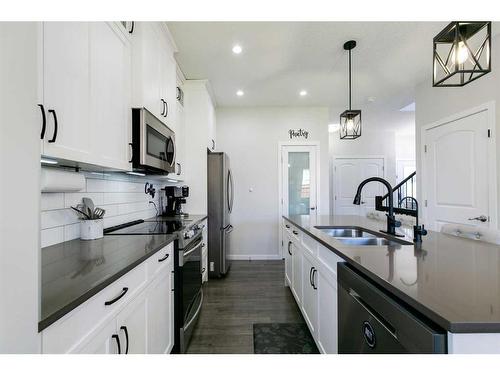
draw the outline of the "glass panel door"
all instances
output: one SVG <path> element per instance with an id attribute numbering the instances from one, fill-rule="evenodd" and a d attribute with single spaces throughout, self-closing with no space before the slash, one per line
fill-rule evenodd
<path id="1" fill-rule="evenodd" d="M 309 214 L 310 208 L 310 167 L 309 152 L 290 152 L 288 155 L 288 211 L 290 215 L 305 215 Z"/>
<path id="2" fill-rule="evenodd" d="M 316 214 L 317 208 L 317 203 L 316 190 L 317 184 L 316 177 L 316 146 L 283 146 L 283 162 L 282 169 L 283 175 L 282 179 L 283 185 L 282 189 L 283 199 L 283 215 L 305 215 Z"/>

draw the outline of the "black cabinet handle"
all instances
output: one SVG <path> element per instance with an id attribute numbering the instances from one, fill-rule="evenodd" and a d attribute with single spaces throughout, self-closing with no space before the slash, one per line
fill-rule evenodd
<path id="1" fill-rule="evenodd" d="M 129 161 L 129 163 L 132 163 L 133 161 L 133 154 L 134 150 L 133 143 L 129 143 L 129 144 L 131 147 L 131 157 Z"/>
<path id="2" fill-rule="evenodd" d="M 121 349 L 119 336 L 117 334 L 113 334 L 112 337 L 113 338 L 116 340 L 118 350 L 118 354 L 121 354 Z"/>
<path id="3" fill-rule="evenodd" d="M 314 290 L 317 290 L 317 287 L 315 283 L 315 276 L 317 273 L 317 269 L 313 268 L 312 275 L 312 285 Z"/>
<path id="4" fill-rule="evenodd" d="M 180 163 L 176 163 L 178 166 L 178 170 L 177 175 L 179 175 L 183 172 L 180 171 L 182 171 L 182 167 Z"/>
<path id="5" fill-rule="evenodd" d="M 294 230 L 292 231 L 294 235 L 298 235 L 299 233 L 300 232 Z"/>
<path id="6" fill-rule="evenodd" d="M 168 104 L 165 100 L 164 102 L 165 108 L 165 112 L 164 117 L 167 117 L 169 110 Z"/>
<path id="7" fill-rule="evenodd" d="M 205 272 L 206 268 L 204 268 L 201 270 L 201 274 L 203 274 Z"/>
<path id="8" fill-rule="evenodd" d="M 162 109 L 161 116 L 164 116 L 165 110 L 165 102 L 162 98 L 161 100 L 162 104 Z"/>
<path id="9" fill-rule="evenodd" d="M 288 243 L 288 252 L 291 257 L 292 255 L 290 248 L 292 243 L 290 240 Z"/>
<path id="10" fill-rule="evenodd" d="M 47 112 L 52 113 L 54 120 L 54 131 L 52 139 L 47 142 L 52 143 L 56 142 L 58 130 L 58 125 L 57 116 L 55 110 L 51 109 L 50 108 Z"/>
<path id="11" fill-rule="evenodd" d="M 42 115 L 42 124 L 41 135 L 41 139 L 43 139 L 45 135 L 46 127 L 46 119 L 45 110 L 43 104 L 38 104 L 38 105 L 40 108 Z"/>
<path id="12" fill-rule="evenodd" d="M 311 267 L 310 270 L 309 277 L 310 285 L 313 286 L 312 275 L 313 269 L 315 268 Z"/>
<path id="13" fill-rule="evenodd" d="M 128 354 L 129 348 L 129 338 L 128 331 L 126 326 L 122 326 L 121 325 L 120 330 L 124 330 L 126 339 L 126 345 L 125 354 Z"/>
<path id="14" fill-rule="evenodd" d="M 105 306 L 108 306 L 113 304 L 120 299 L 127 293 L 128 289 L 128 287 L 124 287 L 119 295 L 113 299 L 105 302 Z"/>
<path id="15" fill-rule="evenodd" d="M 132 34 L 134 30 L 135 23 L 133 20 L 131 23 L 131 27 L 129 31 L 130 34 Z"/>
<path id="16" fill-rule="evenodd" d="M 288 229 L 290 229 L 290 226 L 286 224 L 285 223 L 285 227 Z"/>
<path id="17" fill-rule="evenodd" d="M 215 150 L 215 140 L 212 139 L 212 150 Z"/>
<path id="18" fill-rule="evenodd" d="M 163 258 L 158 259 L 158 262 L 162 262 L 166 260 L 169 256 L 168 252 Z"/>

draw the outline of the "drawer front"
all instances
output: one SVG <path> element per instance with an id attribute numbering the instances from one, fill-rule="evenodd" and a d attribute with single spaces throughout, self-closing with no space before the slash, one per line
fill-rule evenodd
<path id="1" fill-rule="evenodd" d="M 166 246 L 162 249 L 157 252 L 147 259 L 146 263 L 147 267 L 148 280 L 154 279 L 157 275 L 161 273 L 173 264 L 174 252 L 174 242 L 172 242 Z"/>
<path id="2" fill-rule="evenodd" d="M 302 246 L 312 255 L 316 257 L 318 254 L 318 250 L 319 244 L 316 240 L 309 236 L 305 234 L 302 234 Z"/>
<path id="3" fill-rule="evenodd" d="M 337 263 L 340 262 L 344 262 L 344 260 L 337 255 L 335 253 L 324 246 L 318 243 L 318 258 L 322 266 L 326 267 L 329 271 L 333 272 L 336 276 L 337 272 Z"/>
<path id="4" fill-rule="evenodd" d="M 144 262 L 104 289 L 87 301 L 45 329 L 42 333 L 42 353 L 67 353 L 76 345 L 89 335 L 107 319 L 113 316 L 140 291 L 146 283 L 147 277 L 147 271 L 146 264 Z M 117 298 L 122 295 L 118 300 Z"/>

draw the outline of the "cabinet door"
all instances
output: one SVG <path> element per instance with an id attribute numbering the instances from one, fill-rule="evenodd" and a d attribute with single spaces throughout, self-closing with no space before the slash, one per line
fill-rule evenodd
<path id="1" fill-rule="evenodd" d="M 317 324 L 318 300 L 317 285 L 317 269 L 309 259 L 307 256 L 303 256 L 302 278 L 303 288 L 303 293 L 302 304 L 304 317 L 308 325 L 313 336 L 316 336 Z"/>
<path id="2" fill-rule="evenodd" d="M 160 98 L 166 102 L 166 114 L 161 119 L 169 128 L 175 132 L 177 132 L 176 121 L 177 111 L 176 88 L 176 67 L 170 48 L 167 47 L 163 39 L 160 43 Z"/>
<path id="3" fill-rule="evenodd" d="M 123 350 L 123 344 L 116 334 L 116 321 L 113 319 L 97 331 L 81 345 L 75 348 L 71 353 L 88 354 L 118 354 L 119 352 L 118 346 L 120 346 L 120 351 Z"/>
<path id="4" fill-rule="evenodd" d="M 140 27 L 142 47 L 141 60 L 142 93 L 143 105 L 145 107 L 157 117 L 162 120 L 162 114 L 164 110 L 163 104 L 160 99 L 160 51 L 161 53 L 159 36 L 156 28 L 156 24 L 152 22 L 140 22 Z"/>
<path id="5" fill-rule="evenodd" d="M 85 162 L 91 162 L 91 135 L 89 129 L 89 23 L 83 22 L 44 22 L 43 27 L 43 101 L 46 111 L 55 111 L 47 114 L 47 128 L 44 140 L 42 153 L 47 156 Z M 57 118 L 57 136 L 54 142 L 49 142 L 56 135 L 55 118 Z"/>
<path id="6" fill-rule="evenodd" d="M 292 242 L 291 248 L 292 256 L 292 291 L 296 298 L 298 304 L 301 305 L 302 301 L 302 260 L 303 256 L 299 248 Z"/>
<path id="7" fill-rule="evenodd" d="M 147 296 L 147 302 L 148 320 L 147 324 L 148 348 L 148 353 L 153 354 L 160 354 L 169 353 L 173 346 L 173 336 L 174 332 L 173 319 L 173 288 L 172 277 L 173 279 L 172 266 L 162 271 L 162 275 L 158 276 L 148 289 Z"/>
<path id="8" fill-rule="evenodd" d="M 108 167 L 126 170 L 130 169 L 130 149 L 129 144 L 131 136 L 131 87 L 130 46 L 129 42 L 115 23 L 97 22 L 91 23 L 90 32 L 90 97 L 91 119 L 90 124 L 92 139 L 92 152 L 96 164 Z"/>
<path id="9" fill-rule="evenodd" d="M 292 248 L 292 243 L 285 229 L 283 229 L 283 235 L 285 251 L 284 250 L 285 260 L 285 281 L 291 288 L 293 275 L 292 272 L 292 252 L 291 254 Z"/>
<path id="10" fill-rule="evenodd" d="M 185 141 L 184 114 L 184 110 L 182 106 L 177 101 L 177 105 L 176 112 L 177 110 L 176 121 L 176 129 L 175 133 L 176 145 L 176 178 L 183 179 L 185 176 Z"/>
<path id="11" fill-rule="evenodd" d="M 147 310 L 146 297 L 145 293 L 142 293 L 127 305 L 118 315 L 116 319 L 116 332 L 118 333 L 121 345 L 122 354 L 147 354 Z"/>
<path id="12" fill-rule="evenodd" d="M 332 273 L 322 271 L 317 273 L 318 311 L 318 324 L 317 341 L 319 345 L 319 349 L 322 353 L 333 354 L 337 354 L 338 351 L 337 336 L 338 331 L 337 326 L 337 284 L 336 275 Z"/>

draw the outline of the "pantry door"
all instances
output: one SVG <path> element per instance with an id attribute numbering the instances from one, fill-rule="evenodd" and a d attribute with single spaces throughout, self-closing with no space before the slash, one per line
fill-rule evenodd
<path id="1" fill-rule="evenodd" d="M 423 174 L 422 187 L 423 205 L 426 223 L 431 229 L 438 230 L 445 224 L 462 224 L 481 227 L 496 227 L 496 194 L 497 190 L 496 173 L 496 155 L 494 133 L 494 117 L 492 105 L 486 105 L 441 121 L 435 124 L 425 127 L 422 132 L 422 168 Z"/>
<path id="2" fill-rule="evenodd" d="M 375 210 L 375 196 L 381 196 L 387 193 L 386 189 L 381 183 L 372 182 L 366 185 L 362 190 L 361 205 L 354 205 L 353 202 L 359 184 L 364 180 L 371 177 L 384 177 L 384 157 L 376 157 L 368 158 L 334 158 L 333 182 L 334 186 L 334 215 L 359 215 L 364 216 L 370 211 Z"/>

